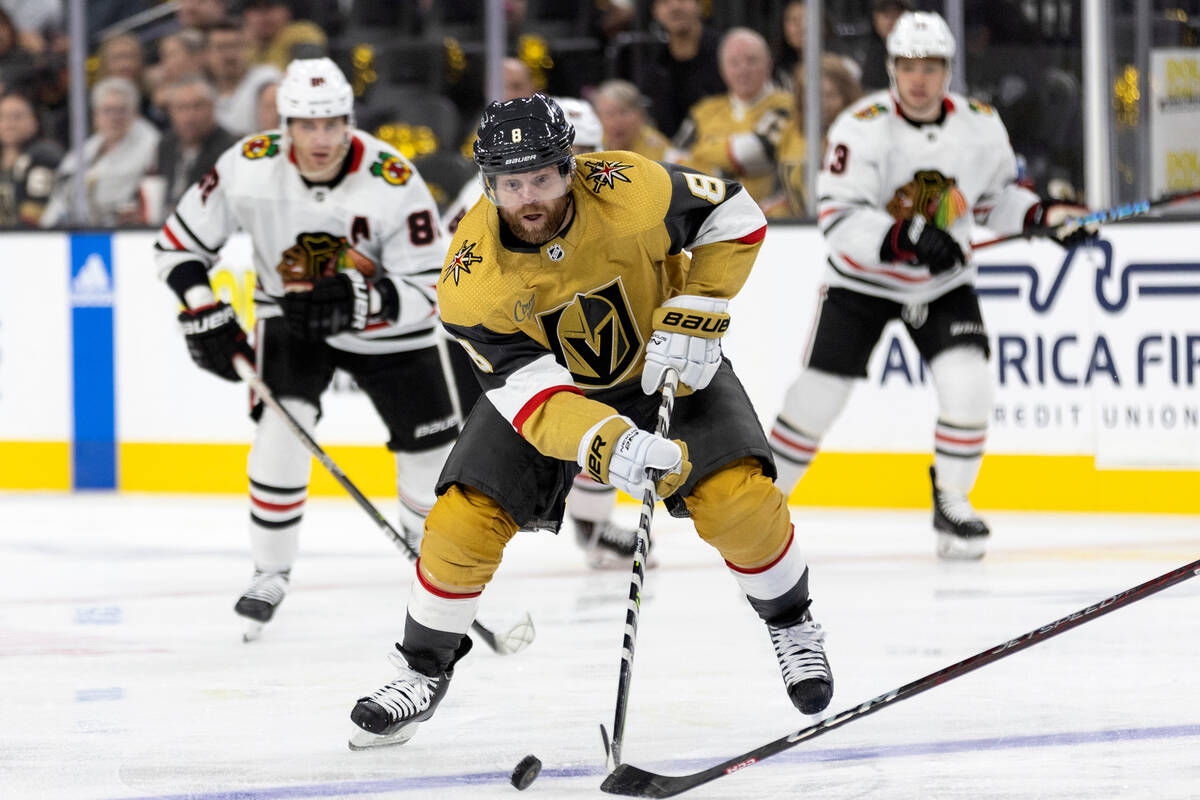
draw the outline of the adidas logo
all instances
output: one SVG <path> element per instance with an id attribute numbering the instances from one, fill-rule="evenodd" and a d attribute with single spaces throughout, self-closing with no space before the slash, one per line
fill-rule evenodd
<path id="1" fill-rule="evenodd" d="M 111 306 L 113 302 L 113 291 L 108 269 L 99 254 L 92 253 L 87 258 L 83 266 L 72 280 L 70 289 L 72 305 L 77 306 Z"/>

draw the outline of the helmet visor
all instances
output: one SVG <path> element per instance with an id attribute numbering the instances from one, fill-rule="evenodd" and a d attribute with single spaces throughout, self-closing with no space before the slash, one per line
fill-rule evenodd
<path id="1" fill-rule="evenodd" d="M 520 208 L 525 206 L 545 204 L 563 197 L 570 188 L 571 171 L 565 171 L 558 165 L 550 165 L 533 171 L 492 175 L 484 175 L 485 191 L 488 197 L 496 206 L 504 208 Z"/>

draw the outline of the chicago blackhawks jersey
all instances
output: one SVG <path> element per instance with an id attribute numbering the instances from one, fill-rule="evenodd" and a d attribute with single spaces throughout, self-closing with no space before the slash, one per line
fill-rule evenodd
<path id="1" fill-rule="evenodd" d="M 742 287 L 767 228 L 761 211 L 739 184 L 644 158 L 630 151 L 607 151 L 580 156 L 572 188 L 574 210 L 568 226 L 548 242 L 535 247 L 516 240 L 487 200 L 474 205 L 459 224 L 437 285 L 444 327 L 464 346 L 475 363 L 487 398 L 512 426 L 544 454 L 572 461 L 581 436 L 592 424 L 614 413 L 610 407 L 582 396 L 640 379 L 653 311 L 672 297 L 683 294 L 730 298 Z M 555 405 L 553 424 L 533 419 L 544 405 Z"/>
<path id="2" fill-rule="evenodd" d="M 1021 231 L 1027 211 L 1037 202 L 1038 196 L 1016 184 L 1016 161 L 1003 124 L 991 106 L 952 93 L 943 100 L 943 113 L 937 121 L 920 124 L 904 118 L 888 90 L 868 95 L 842 113 L 830 128 L 822 172 L 818 178 L 818 224 L 827 244 L 827 283 L 908 304 L 926 302 L 975 279 L 976 267 L 968 243 L 973 220 L 1001 234 Z M 880 247 L 890 227 L 899 219 L 919 216 L 952 234 L 963 249 L 967 264 L 935 276 L 922 264 L 880 262 Z"/>
<path id="3" fill-rule="evenodd" d="M 310 261 L 317 275 L 329 274 L 330 263 L 355 264 L 373 282 L 387 276 L 396 285 L 400 300 L 398 320 L 370 319 L 365 331 L 340 333 L 325 340 L 333 347 L 365 354 L 405 351 L 432 345 L 436 326 L 436 280 L 447 246 L 432 195 L 409 161 L 383 142 L 359 130 L 352 130 L 350 146 L 341 176 L 326 184 L 311 184 L 301 176 L 289 153 L 283 151 L 279 130 L 246 137 L 221 155 L 211 172 L 187 190 L 161 230 L 155 245 L 156 263 L 164 280 L 179 265 L 195 260 L 210 268 L 229 235 L 240 228 L 250 235 L 257 278 L 255 294 L 256 314 L 260 319 L 281 315 L 276 299 L 285 291 L 279 265 L 285 261 L 296 268 Z M 353 258 L 337 258 L 347 245 L 357 252 Z"/>

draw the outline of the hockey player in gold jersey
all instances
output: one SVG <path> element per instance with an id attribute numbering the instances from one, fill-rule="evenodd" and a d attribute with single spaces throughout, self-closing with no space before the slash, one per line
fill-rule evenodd
<path id="1" fill-rule="evenodd" d="M 476 205 L 457 228 L 438 286 L 443 325 L 470 353 L 483 384 L 485 400 L 476 404 L 438 482 L 439 499 L 428 518 L 401 641 L 392 656 L 400 676 L 357 702 L 350 716 L 360 729 L 350 744 L 359 748 L 404 742 L 434 713 L 458 662 L 471 648 L 466 633 L 510 537 L 536 519 L 557 525 L 573 478 L 583 466 L 594 479 L 638 496 L 652 484 L 673 515 L 690 516 L 699 535 L 718 551 L 770 633 L 791 702 L 804 713 L 817 713 L 829 704 L 833 687 L 822 632 L 810 614 L 807 565 L 794 544 L 786 501 L 772 483 L 776 469 L 753 407 L 720 348 L 729 320 L 728 303 L 745 282 L 766 230 L 764 216 L 739 184 L 621 151 L 596 152 L 577 161 L 570 151 L 575 132 L 556 103 L 541 95 L 489 105 L 481 121 L 475 154 L 490 202 Z M 658 389 L 667 370 L 676 370 L 682 383 L 671 422 L 671 440 L 644 431 L 658 411 Z"/>
<path id="2" fill-rule="evenodd" d="M 751 29 L 735 28 L 722 37 L 719 53 L 721 75 L 729 89 L 727 93 L 704 98 L 695 104 L 674 138 L 674 145 L 684 151 L 683 155 L 671 159 L 699 171 L 724 177 L 736 177 L 755 200 L 761 203 L 771 196 L 776 182 L 771 170 L 750 174 L 743 162 L 750 154 L 738 146 L 746 133 L 766 138 L 775 137 L 795 113 L 794 103 L 788 92 L 778 89 L 770 82 L 771 60 L 767 44 L 761 35 Z"/>

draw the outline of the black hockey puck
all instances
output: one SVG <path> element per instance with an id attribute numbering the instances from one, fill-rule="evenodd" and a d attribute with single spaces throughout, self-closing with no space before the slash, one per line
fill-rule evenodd
<path id="1" fill-rule="evenodd" d="M 542 767 L 542 762 L 535 756 L 531 754 L 523 758 L 515 767 L 510 778 L 511 784 L 519 790 L 523 790 L 529 787 L 539 775 Z"/>

